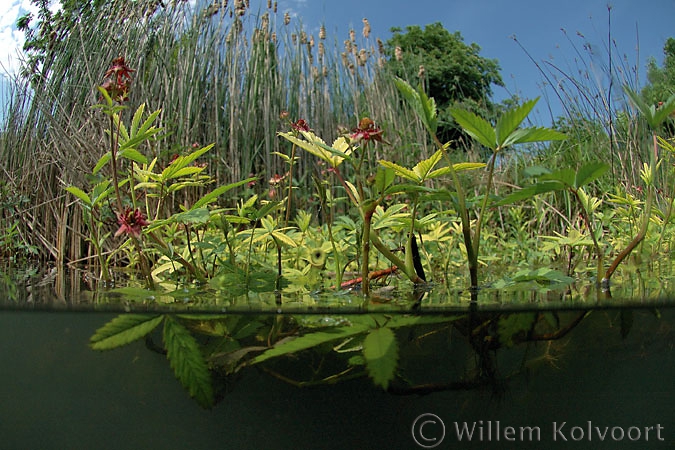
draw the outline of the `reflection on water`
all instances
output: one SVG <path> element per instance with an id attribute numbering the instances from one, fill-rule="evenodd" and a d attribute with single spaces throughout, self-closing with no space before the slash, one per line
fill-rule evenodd
<path id="1" fill-rule="evenodd" d="M 561 309 L 611 307 L 661 307 L 675 304 L 675 288 L 672 262 L 665 264 L 652 262 L 647 273 L 628 265 L 614 276 L 611 291 L 602 291 L 591 278 L 578 277 L 573 283 L 559 282 L 554 278 L 520 277 L 512 275 L 495 275 L 476 291 L 464 288 L 464 277 L 449 285 L 433 283 L 416 290 L 407 282 L 398 278 L 389 278 L 380 286 L 375 285 L 370 300 L 365 303 L 358 290 L 309 292 L 291 287 L 280 292 L 263 289 L 233 295 L 231 290 L 196 284 L 159 283 L 155 292 L 145 289 L 142 282 L 125 272 L 117 272 L 115 286 L 101 287 L 87 270 L 54 267 L 0 270 L 0 308 L 5 309 L 141 312 L 259 312 L 267 313 L 288 312 L 298 313 L 333 312 L 337 313 L 375 311 L 431 313 L 466 311 L 469 307 L 484 310 Z"/>

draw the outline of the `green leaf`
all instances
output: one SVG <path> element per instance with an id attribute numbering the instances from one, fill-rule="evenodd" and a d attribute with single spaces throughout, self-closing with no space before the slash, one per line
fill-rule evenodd
<path id="1" fill-rule="evenodd" d="M 427 179 L 432 179 L 440 177 L 452 172 L 453 169 L 456 172 L 479 169 L 487 167 L 485 163 L 480 163 L 465 162 L 461 163 L 457 163 L 453 164 L 452 168 L 448 167 L 444 167 L 434 170 L 427 174 Z"/>
<path id="2" fill-rule="evenodd" d="M 516 343 L 524 340 L 536 321 L 537 313 L 533 312 L 527 312 L 523 313 L 515 313 L 500 317 L 498 323 L 498 334 L 500 342 L 504 345 L 509 347 L 514 345 Z"/>
<path id="3" fill-rule="evenodd" d="M 69 186 L 64 189 L 68 192 L 69 192 L 79 199 L 88 206 L 91 207 L 93 204 L 92 200 L 89 198 L 88 194 L 87 194 L 79 188 L 74 186 Z"/>
<path id="4" fill-rule="evenodd" d="M 394 379 L 398 360 L 398 344 L 394 332 L 389 328 L 384 327 L 372 330 L 366 337 L 363 343 L 363 353 L 365 360 L 368 373 L 376 385 L 380 386 L 385 390 L 388 388 L 390 381 Z"/>
<path id="5" fill-rule="evenodd" d="M 454 119 L 462 128 L 466 132 L 480 143 L 491 150 L 495 150 L 497 146 L 495 130 L 492 127 L 486 120 L 469 111 L 458 108 L 451 108 L 450 113 Z"/>
<path id="6" fill-rule="evenodd" d="M 253 177 L 236 182 L 227 185 L 221 186 L 215 189 L 201 198 L 193 205 L 191 209 L 196 209 L 206 205 L 216 200 L 219 196 L 232 189 L 250 182 L 257 179 Z"/>
<path id="7" fill-rule="evenodd" d="M 537 195 L 544 193 L 566 189 L 568 186 L 561 182 L 556 180 L 549 180 L 545 181 L 541 181 L 533 185 L 525 187 L 510 194 L 498 201 L 494 203 L 494 206 L 501 206 L 528 199 Z"/>
<path id="8" fill-rule="evenodd" d="M 501 147 L 506 147 L 505 143 L 509 137 L 520 125 L 529 114 L 539 99 L 538 97 L 519 106 L 509 110 L 502 114 L 497 123 L 495 129 L 497 140 L 497 144 Z"/>
<path id="9" fill-rule="evenodd" d="M 140 123 L 141 118 L 146 106 L 145 103 L 143 103 L 139 105 L 132 118 L 131 126 L 130 131 L 130 135 L 133 136 L 137 134 L 138 132 L 138 127 Z"/>
<path id="10" fill-rule="evenodd" d="M 396 174 L 394 169 L 385 167 L 378 167 L 375 178 L 375 183 L 374 187 L 376 192 L 378 195 L 384 192 L 392 183 L 395 178 Z"/>
<path id="11" fill-rule="evenodd" d="M 541 175 L 539 178 L 542 181 L 556 181 L 564 184 L 566 188 L 574 187 L 577 174 L 575 170 L 570 168 L 564 168 L 550 173 Z"/>
<path id="12" fill-rule="evenodd" d="M 577 171 L 574 184 L 574 188 L 579 188 L 585 185 L 592 183 L 603 175 L 608 171 L 610 167 L 607 163 L 597 162 L 595 163 L 590 163 L 582 167 Z"/>
<path id="13" fill-rule="evenodd" d="M 411 181 L 419 182 L 417 175 L 413 171 L 409 169 L 392 162 L 384 160 L 380 160 L 379 163 L 386 168 L 391 169 L 397 175 L 407 179 Z"/>
<path id="14" fill-rule="evenodd" d="M 415 89 L 406 81 L 397 77 L 394 80 L 396 87 L 404 98 L 413 109 L 418 117 L 422 122 L 427 130 L 433 135 L 435 135 L 438 127 L 437 112 L 435 101 L 433 98 L 429 98 L 421 87 Z"/>
<path id="15" fill-rule="evenodd" d="M 531 128 L 519 129 L 510 134 L 501 147 L 506 147 L 517 144 L 535 142 L 559 140 L 563 140 L 567 138 L 565 134 L 558 131 L 542 127 L 533 127 Z"/>
<path id="16" fill-rule="evenodd" d="M 250 364 L 256 364 L 275 357 L 291 354 L 317 346 L 327 342 L 345 338 L 365 332 L 369 327 L 366 325 L 355 325 L 351 326 L 345 326 L 337 327 L 322 331 L 306 334 L 294 339 L 280 341 L 272 348 L 259 355 L 250 362 Z"/>
<path id="17" fill-rule="evenodd" d="M 111 152 L 109 151 L 102 155 L 101 157 L 98 161 L 96 165 L 94 167 L 91 174 L 95 174 L 99 172 L 111 158 Z"/>
<path id="18" fill-rule="evenodd" d="M 90 344 L 93 349 L 98 350 L 107 350 L 126 345 L 143 337 L 157 327 L 164 317 L 163 315 L 153 316 L 138 314 L 124 314 L 113 319 L 102 327 L 98 329 L 90 339 Z"/>
<path id="19" fill-rule="evenodd" d="M 638 93 L 634 91 L 628 86 L 624 86 L 624 91 L 645 119 L 652 130 L 655 130 L 675 109 L 675 94 L 670 96 L 658 109 L 653 105 L 648 104 L 642 99 Z"/>
<path id="20" fill-rule="evenodd" d="M 139 164 L 147 164 L 148 162 L 147 158 L 137 150 L 132 148 L 127 148 L 119 152 L 119 157 L 131 160 Z"/>
<path id="21" fill-rule="evenodd" d="M 210 214 L 208 208 L 205 206 L 200 208 L 192 209 L 174 215 L 170 218 L 178 222 L 189 224 L 203 224 L 208 222 L 210 218 Z"/>
<path id="22" fill-rule="evenodd" d="M 166 316 L 166 320 L 164 325 L 163 336 L 169 362 L 177 378 L 195 400 L 204 408 L 209 408 L 213 406 L 214 398 L 211 378 L 208 367 L 196 340 L 183 325 L 170 316 Z"/>

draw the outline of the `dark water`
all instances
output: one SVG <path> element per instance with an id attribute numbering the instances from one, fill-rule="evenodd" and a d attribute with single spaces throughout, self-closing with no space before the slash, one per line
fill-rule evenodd
<path id="1" fill-rule="evenodd" d="M 255 368 L 246 369 L 212 410 L 201 409 L 176 381 L 165 356 L 152 352 L 141 342 L 108 352 L 95 352 L 87 346 L 92 333 L 115 315 L 77 312 L 0 311 L 0 449 L 420 449 L 413 438 L 412 426 L 424 424 L 418 441 L 433 448 L 594 449 L 646 449 L 675 448 L 675 309 L 661 308 L 656 314 L 654 309 L 635 310 L 627 335 L 622 337 L 621 310 L 607 309 L 593 311 L 562 339 L 549 342 L 529 342 L 493 351 L 494 382 L 478 386 L 462 386 L 421 395 L 388 394 L 364 377 L 330 386 L 296 388 Z M 478 364 L 476 352 L 458 332 L 431 335 L 417 351 L 405 350 L 405 375 L 419 383 L 461 379 Z M 459 439 L 456 427 L 474 427 L 473 440 Z M 399 333 L 403 339 L 417 331 L 406 330 Z M 422 414 L 435 414 L 416 421 Z"/>

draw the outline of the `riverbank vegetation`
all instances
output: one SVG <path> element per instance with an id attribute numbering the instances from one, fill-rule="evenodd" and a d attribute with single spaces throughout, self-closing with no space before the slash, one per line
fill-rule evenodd
<path id="1" fill-rule="evenodd" d="M 387 43 L 371 35 L 369 21 L 342 36 L 329 36 L 321 24 L 305 25 L 278 10 L 272 1 L 264 11 L 250 11 L 242 1 L 195 7 L 186 2 L 79 2 L 53 14 L 44 6 L 39 16 L 19 23 L 27 33 L 27 59 L 17 80 L 1 139 L 3 213 L 0 236 L 6 259 L 36 258 L 88 268 L 93 282 L 113 287 L 116 267 L 132 267 L 151 289 L 166 280 L 205 284 L 231 294 L 252 291 L 306 291 L 359 286 L 367 297 L 371 280 L 397 273 L 414 285 L 457 282 L 450 274 L 465 272 L 462 284 L 472 289 L 496 282 L 506 285 L 521 281 L 568 282 L 577 278 L 605 284 L 622 262 L 671 254 L 674 183 L 673 174 L 673 39 L 666 41 L 663 68 L 654 61 L 649 68 L 649 83 L 643 89 L 626 61 L 612 62 L 613 49 L 608 49 L 611 88 L 585 80 L 582 51 L 577 74 L 555 70 L 541 74 L 555 86 L 567 112 L 549 129 L 532 126 L 529 116 L 537 101 L 513 98 L 499 105 L 491 101 L 491 86 L 501 83 L 497 62 L 480 57 L 480 48 L 436 24 L 397 30 Z M 506 269 L 498 278 L 486 267 Z"/>

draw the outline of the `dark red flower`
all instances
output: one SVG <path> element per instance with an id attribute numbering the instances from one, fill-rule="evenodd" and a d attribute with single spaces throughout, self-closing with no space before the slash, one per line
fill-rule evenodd
<path id="1" fill-rule="evenodd" d="M 120 57 L 114 59 L 111 66 L 104 75 L 104 81 L 101 87 L 105 89 L 111 97 L 112 99 L 121 103 L 127 100 L 130 88 L 132 78 L 131 73 L 136 71 L 126 65 L 125 58 L 120 56 Z"/>
<path id="2" fill-rule="evenodd" d="M 310 128 L 307 122 L 303 119 L 300 119 L 296 122 L 291 124 L 291 126 L 294 130 L 299 131 L 306 131 L 306 132 L 310 131 Z"/>
<path id="3" fill-rule="evenodd" d="M 124 234 L 131 235 L 137 238 L 140 237 L 142 227 L 149 225 L 146 216 L 138 209 L 133 210 L 130 208 L 126 208 L 123 213 L 117 215 L 117 221 L 120 226 L 116 232 L 115 237 Z"/>
<path id="4" fill-rule="evenodd" d="M 375 125 L 375 124 L 369 117 L 363 117 L 359 122 L 359 126 L 352 130 L 351 139 L 357 142 L 363 140 L 367 141 L 372 140 L 382 142 L 382 135 L 383 131 Z"/>

